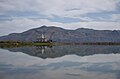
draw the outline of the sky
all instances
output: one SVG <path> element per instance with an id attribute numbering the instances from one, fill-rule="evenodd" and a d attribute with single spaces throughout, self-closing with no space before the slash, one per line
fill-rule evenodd
<path id="1" fill-rule="evenodd" d="M 62 27 L 63 28 L 68 29 L 87 28 L 101 30 L 120 30 L 120 0 L 0 0 L 0 36 L 6 35 L 10 33 L 19 33 L 27 30 L 30 29 L 39 27 L 43 25 L 52 26 Z"/>

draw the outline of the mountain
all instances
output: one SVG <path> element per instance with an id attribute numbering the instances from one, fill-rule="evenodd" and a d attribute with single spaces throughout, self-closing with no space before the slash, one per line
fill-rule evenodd
<path id="1" fill-rule="evenodd" d="M 58 42 L 120 42 L 120 30 L 96 30 L 85 28 L 79 28 L 75 30 L 69 30 L 58 27 L 52 26 L 40 26 L 42 27 L 31 29 L 30 30 L 20 33 L 14 33 L 4 36 L 0 37 L 0 41 L 6 40 L 10 40 L 25 41 L 35 41 L 38 36 L 40 37 L 42 33 L 46 36 L 47 39 L 49 39 L 51 34 L 52 34 L 53 31 L 54 33 L 52 37 L 52 40 Z"/>

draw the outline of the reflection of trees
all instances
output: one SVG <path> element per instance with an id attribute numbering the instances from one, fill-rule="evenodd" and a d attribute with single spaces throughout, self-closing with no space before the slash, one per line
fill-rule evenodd
<path id="1" fill-rule="evenodd" d="M 34 56 L 39 57 L 44 59 L 45 58 L 53 58 L 60 57 L 66 55 L 75 54 L 80 56 L 84 56 L 96 54 L 108 54 L 112 53 L 117 54 L 115 53 L 120 53 L 120 46 L 104 46 L 100 45 L 102 46 L 88 45 L 79 45 L 73 46 L 67 45 L 69 46 L 65 45 L 67 46 L 55 46 L 51 48 L 52 47 L 46 46 L 41 46 L 37 47 L 39 46 L 35 47 L 35 46 L 30 47 L 26 47 L 12 48 L 7 49 L 13 52 L 19 52 L 17 51 L 22 52 L 28 54 L 32 56 Z"/>

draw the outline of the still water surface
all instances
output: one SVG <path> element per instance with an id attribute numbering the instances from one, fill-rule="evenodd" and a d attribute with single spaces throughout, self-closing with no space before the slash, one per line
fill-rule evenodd
<path id="1" fill-rule="evenodd" d="M 87 46 L 83 45 L 79 46 L 75 45 L 77 46 L 62 46 L 44 47 L 45 46 L 39 47 L 34 47 L 36 46 L 30 47 L 24 47 L 12 48 L 8 48 L 0 49 L 0 79 L 120 79 L 120 46 L 94 46 L 96 45 Z"/>

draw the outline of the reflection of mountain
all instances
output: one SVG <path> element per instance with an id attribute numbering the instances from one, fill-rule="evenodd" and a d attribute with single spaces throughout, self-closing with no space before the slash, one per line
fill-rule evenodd
<path id="1" fill-rule="evenodd" d="M 88 46 L 84 45 L 80 45 L 76 46 L 55 46 L 51 48 L 47 47 L 26 47 L 12 48 L 8 48 L 7 50 L 14 52 L 22 52 L 27 54 L 33 56 L 39 57 L 44 59 L 47 58 L 53 58 L 60 57 L 66 55 L 75 54 L 79 56 L 84 56 L 96 54 L 108 54 L 112 53 L 117 54 L 115 53 L 120 53 L 120 46 L 100 46 L 90 45 L 92 46 L 86 45 Z"/>

